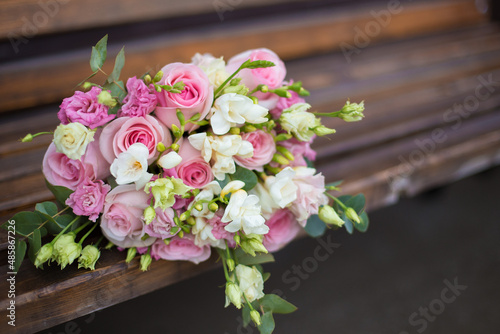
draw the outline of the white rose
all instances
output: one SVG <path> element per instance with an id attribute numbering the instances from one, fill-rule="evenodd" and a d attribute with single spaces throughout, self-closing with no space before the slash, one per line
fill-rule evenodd
<path id="1" fill-rule="evenodd" d="M 85 153 L 87 145 L 94 140 L 94 136 L 95 130 L 91 130 L 80 123 L 70 123 L 65 125 L 61 124 L 57 127 L 54 133 L 54 139 L 53 139 L 57 152 L 63 153 L 69 158 L 75 160 L 80 159 L 83 154 Z"/>
<path id="2" fill-rule="evenodd" d="M 222 135 L 227 133 L 231 127 L 238 125 L 242 125 L 246 122 L 257 124 L 266 122 L 269 120 L 265 117 L 268 113 L 269 110 L 257 104 L 254 104 L 252 100 L 246 96 L 234 93 L 227 93 L 217 98 L 211 110 L 212 114 L 210 119 L 210 123 L 215 134 Z"/>
<path id="3" fill-rule="evenodd" d="M 136 190 L 142 188 L 149 182 L 153 175 L 147 172 L 148 164 L 147 159 L 149 155 L 149 150 L 143 143 L 135 143 L 128 147 L 127 152 L 121 152 L 113 162 L 110 168 L 111 173 L 116 179 L 117 184 L 122 185 L 132 183 L 136 183 Z"/>
<path id="4" fill-rule="evenodd" d="M 242 293 L 244 293 L 249 302 L 252 302 L 261 298 L 264 296 L 263 289 L 263 279 L 261 274 L 256 267 L 250 267 L 240 264 L 236 266 L 235 270 L 239 283 L 239 287 Z"/>
<path id="5" fill-rule="evenodd" d="M 266 179 L 265 183 L 266 187 L 269 191 L 270 196 L 274 201 L 280 208 L 284 208 L 288 205 L 293 202 L 297 199 L 297 192 L 298 188 L 292 180 L 295 175 L 295 171 L 291 167 L 286 167 L 275 176 L 276 177 L 271 176 Z"/>
<path id="6" fill-rule="evenodd" d="M 237 191 L 232 193 L 228 204 L 225 210 L 224 215 L 221 220 L 224 223 L 229 222 L 229 224 L 225 226 L 225 230 L 232 233 L 243 230 L 245 234 L 265 234 L 269 231 L 269 227 L 265 224 L 265 220 L 262 216 L 258 197 L 254 195 L 248 195 L 246 191 L 242 190 Z"/>
<path id="7" fill-rule="evenodd" d="M 192 63 L 197 66 L 206 74 L 208 78 L 210 83 L 215 87 L 219 87 L 229 76 L 225 69 L 226 64 L 222 57 L 218 58 L 213 57 L 211 54 L 206 53 L 202 55 L 197 52 L 192 59 Z"/>
<path id="8" fill-rule="evenodd" d="M 283 129 L 292 134 L 300 141 L 310 141 L 315 134 L 312 129 L 321 125 L 320 119 L 317 119 L 315 115 L 307 111 L 311 106 L 306 103 L 297 103 L 289 108 L 284 110 L 280 118 L 280 123 Z"/>

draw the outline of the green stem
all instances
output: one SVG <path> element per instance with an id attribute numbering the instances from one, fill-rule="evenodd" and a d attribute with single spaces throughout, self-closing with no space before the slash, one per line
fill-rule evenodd
<path id="1" fill-rule="evenodd" d="M 92 228 L 80 239 L 79 244 L 82 245 L 84 240 L 88 237 L 97 226 L 99 224 L 95 223 L 94 222 L 94 226 L 92 226 Z M 90 223 L 89 221 L 88 223 Z"/>
<path id="2" fill-rule="evenodd" d="M 95 244 L 95 245 L 97 248 L 100 243 L 104 238 L 104 237 L 102 234 L 101 236 Z"/>
<path id="3" fill-rule="evenodd" d="M 227 267 L 226 262 L 226 260 L 223 252 L 221 251 L 223 250 L 218 249 L 219 255 L 221 257 L 224 271 L 224 274 L 227 282 L 232 282 L 232 281 L 229 276 Z"/>
<path id="4" fill-rule="evenodd" d="M 342 112 L 340 111 L 335 111 L 337 112 L 325 113 L 313 112 L 312 114 L 316 115 L 317 116 L 335 117 L 339 117 L 337 116 Z"/>
<path id="5" fill-rule="evenodd" d="M 80 226 L 72 232 L 75 232 L 73 233 L 77 234 L 92 222 L 88 221 L 87 222 Z"/>
<path id="6" fill-rule="evenodd" d="M 250 59 L 240 65 L 240 67 L 232 74 L 218 87 L 214 93 L 214 102 L 217 97 L 218 97 L 218 92 L 219 94 L 222 90 L 239 72 L 240 71 L 247 65 L 250 60 Z"/>
<path id="7" fill-rule="evenodd" d="M 332 195 L 328 194 L 330 193 L 325 193 L 327 196 L 331 198 L 345 210 L 348 208 L 346 207 L 342 202 Z"/>
<path id="8" fill-rule="evenodd" d="M 77 216 L 55 237 L 50 244 L 53 245 L 58 239 L 58 238 L 66 232 L 68 228 L 72 226 L 72 225 L 81 217 Z"/>

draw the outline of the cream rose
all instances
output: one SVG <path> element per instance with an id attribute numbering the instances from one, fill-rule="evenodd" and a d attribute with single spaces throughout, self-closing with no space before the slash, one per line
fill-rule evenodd
<path id="1" fill-rule="evenodd" d="M 94 135 L 95 131 L 90 129 L 79 123 L 70 123 L 68 124 L 61 124 L 55 129 L 53 141 L 56 147 L 56 151 L 65 154 L 69 159 L 78 160 L 85 152 L 88 144 L 94 140 Z"/>
<path id="2" fill-rule="evenodd" d="M 261 273 L 254 267 L 249 267 L 244 265 L 238 264 L 235 270 L 239 283 L 239 287 L 242 293 L 244 293 L 249 302 L 252 302 L 261 298 L 264 296 L 263 289 L 263 279 Z"/>
<path id="3" fill-rule="evenodd" d="M 321 125 L 320 120 L 313 114 L 306 111 L 312 106 L 306 103 L 297 103 L 288 109 L 284 110 L 280 118 L 280 122 L 283 129 L 292 134 L 300 141 L 310 141 L 315 134 L 312 129 Z"/>

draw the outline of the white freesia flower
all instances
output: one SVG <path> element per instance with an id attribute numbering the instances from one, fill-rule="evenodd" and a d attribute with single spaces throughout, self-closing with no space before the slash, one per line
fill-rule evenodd
<path id="1" fill-rule="evenodd" d="M 234 181 L 230 181 L 222 190 L 220 195 L 223 197 L 232 192 L 242 189 L 245 185 L 246 184 L 242 181 L 238 180 L 232 180 Z"/>
<path id="2" fill-rule="evenodd" d="M 74 122 L 76 123 L 61 124 L 55 129 L 53 141 L 56 147 L 57 152 L 63 153 L 69 158 L 75 160 L 80 159 L 85 152 L 88 144 L 94 140 L 94 136 L 95 130 L 91 130 L 80 123 Z"/>
<path id="3" fill-rule="evenodd" d="M 190 144 L 196 149 L 201 151 L 201 155 L 206 162 L 212 162 L 212 172 L 217 179 L 222 180 L 225 178 L 225 174 L 233 174 L 236 170 L 236 168 L 233 156 L 237 155 L 243 158 L 250 158 L 253 154 L 253 147 L 251 143 L 242 139 L 240 135 L 209 136 L 205 133 L 198 133 L 188 137 Z"/>
<path id="4" fill-rule="evenodd" d="M 121 152 L 113 162 L 110 168 L 111 173 L 116 179 L 117 184 L 122 185 L 132 183 L 136 183 L 136 190 L 143 188 L 146 184 L 152 178 L 153 174 L 147 172 L 148 164 L 147 160 L 149 153 L 148 147 L 141 143 L 135 143 L 128 147 L 127 152 Z"/>
<path id="5" fill-rule="evenodd" d="M 197 52 L 192 59 L 192 63 L 200 68 L 207 76 L 210 82 L 215 88 L 220 86 L 229 76 L 225 69 L 226 65 L 223 57 L 217 58 L 214 57 L 210 54 L 206 53 L 202 55 Z"/>
<path id="6" fill-rule="evenodd" d="M 238 264 L 235 269 L 235 272 L 238 279 L 240 291 L 244 293 L 249 302 L 252 302 L 261 298 L 264 296 L 263 289 L 263 279 L 262 275 L 257 268 L 253 267 L 246 266 L 241 264 Z"/>
<path id="7" fill-rule="evenodd" d="M 262 216 L 258 197 L 254 195 L 248 195 L 246 191 L 241 190 L 232 193 L 232 194 L 221 221 L 225 223 L 229 221 L 229 224 L 225 226 L 225 230 L 232 233 L 236 232 L 242 229 L 245 234 L 266 234 L 269 230 L 268 226 L 265 224 L 265 220 Z"/>
<path id="8" fill-rule="evenodd" d="M 254 101 L 246 96 L 234 93 L 227 93 L 216 99 L 211 110 L 212 114 L 210 119 L 210 123 L 215 134 L 220 135 L 226 134 L 232 126 L 241 125 L 247 122 L 255 124 L 263 123 L 269 120 L 265 117 L 269 110 L 252 102 Z"/>
<path id="9" fill-rule="evenodd" d="M 280 123 L 283 129 L 292 134 L 300 141 L 310 141 L 315 134 L 313 130 L 316 127 L 321 126 L 320 120 L 313 114 L 307 111 L 311 106 L 306 103 L 297 103 L 289 108 L 284 110 L 280 118 Z"/>
<path id="10" fill-rule="evenodd" d="M 279 207 L 284 208 L 291 203 L 297 199 L 297 192 L 298 188 L 292 180 L 295 175 L 295 171 L 291 167 L 286 167 L 275 176 L 276 177 L 271 176 L 266 179 L 265 184 L 268 190 L 271 197 L 274 201 Z"/>
<path id="11" fill-rule="evenodd" d="M 259 182 L 254 188 L 249 191 L 250 194 L 255 195 L 260 199 L 261 209 L 262 214 L 266 219 L 270 218 L 275 211 L 280 208 L 278 204 L 276 204 L 274 200 L 271 196 L 268 189 L 265 186 L 265 185 Z"/>
<path id="12" fill-rule="evenodd" d="M 158 163 L 162 168 L 166 169 L 170 169 L 175 167 L 182 161 L 182 157 L 176 152 L 172 151 L 164 155 L 159 159 Z"/>
<path id="13" fill-rule="evenodd" d="M 201 247 L 208 244 L 212 247 L 216 247 L 218 248 L 225 249 L 226 247 L 225 243 L 225 239 L 216 239 L 212 232 L 213 226 L 208 223 L 206 218 L 202 217 L 196 217 L 195 221 L 195 225 L 192 227 L 191 232 L 195 237 L 194 241 L 197 246 Z"/>

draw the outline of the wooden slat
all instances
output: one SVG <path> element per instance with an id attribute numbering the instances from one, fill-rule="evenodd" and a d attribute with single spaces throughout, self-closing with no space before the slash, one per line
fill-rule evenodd
<path id="1" fill-rule="evenodd" d="M 123 77 L 139 75 L 149 70 L 158 71 L 164 64 L 175 61 L 187 61 L 197 52 L 209 52 L 215 55 L 224 55 L 229 56 L 250 48 L 269 47 L 286 60 L 336 50 L 342 42 L 353 45 L 355 36 L 354 27 L 364 28 L 368 22 L 375 22 L 369 11 L 385 9 L 384 5 L 354 11 L 322 10 L 309 13 L 306 17 L 295 14 L 263 19 L 256 28 L 255 22 L 234 23 L 219 25 L 164 35 L 127 44 L 127 59 Z M 71 95 L 73 87 L 83 78 L 89 74 L 89 49 L 54 56 L 34 59 L 0 65 L 0 111 L 4 111 L 50 103 L 59 102 L 63 97 Z M 440 31 L 475 24 L 486 18 L 475 10 L 474 1 L 460 0 L 406 4 L 401 13 L 392 16 L 390 24 L 377 35 L 371 38 L 371 42 L 404 36 L 413 36 L 434 31 Z M 109 54 L 111 58 L 121 46 L 111 45 Z M 110 71 L 110 65 L 104 69 Z"/>
<path id="2" fill-rule="evenodd" d="M 110 0 L 106 1 L 92 0 L 80 1 L 58 0 L 48 1 L 26 0 L 3 0 L 0 4 L 0 20 L 2 24 L 0 28 L 0 38 L 7 38 L 13 34 L 23 36 L 23 30 L 32 25 L 36 30 L 36 34 L 58 33 L 75 30 L 161 19 L 168 19 L 174 17 L 209 13 L 219 18 L 217 11 L 225 11 L 226 15 L 233 10 L 259 6 L 266 6 L 290 2 L 300 2 L 305 0 L 250 0 L 229 2 L 229 1 L 169 0 L 144 0 L 140 1 L 126 0 Z M 82 13 L 89 13 L 89 15 L 82 15 Z"/>

